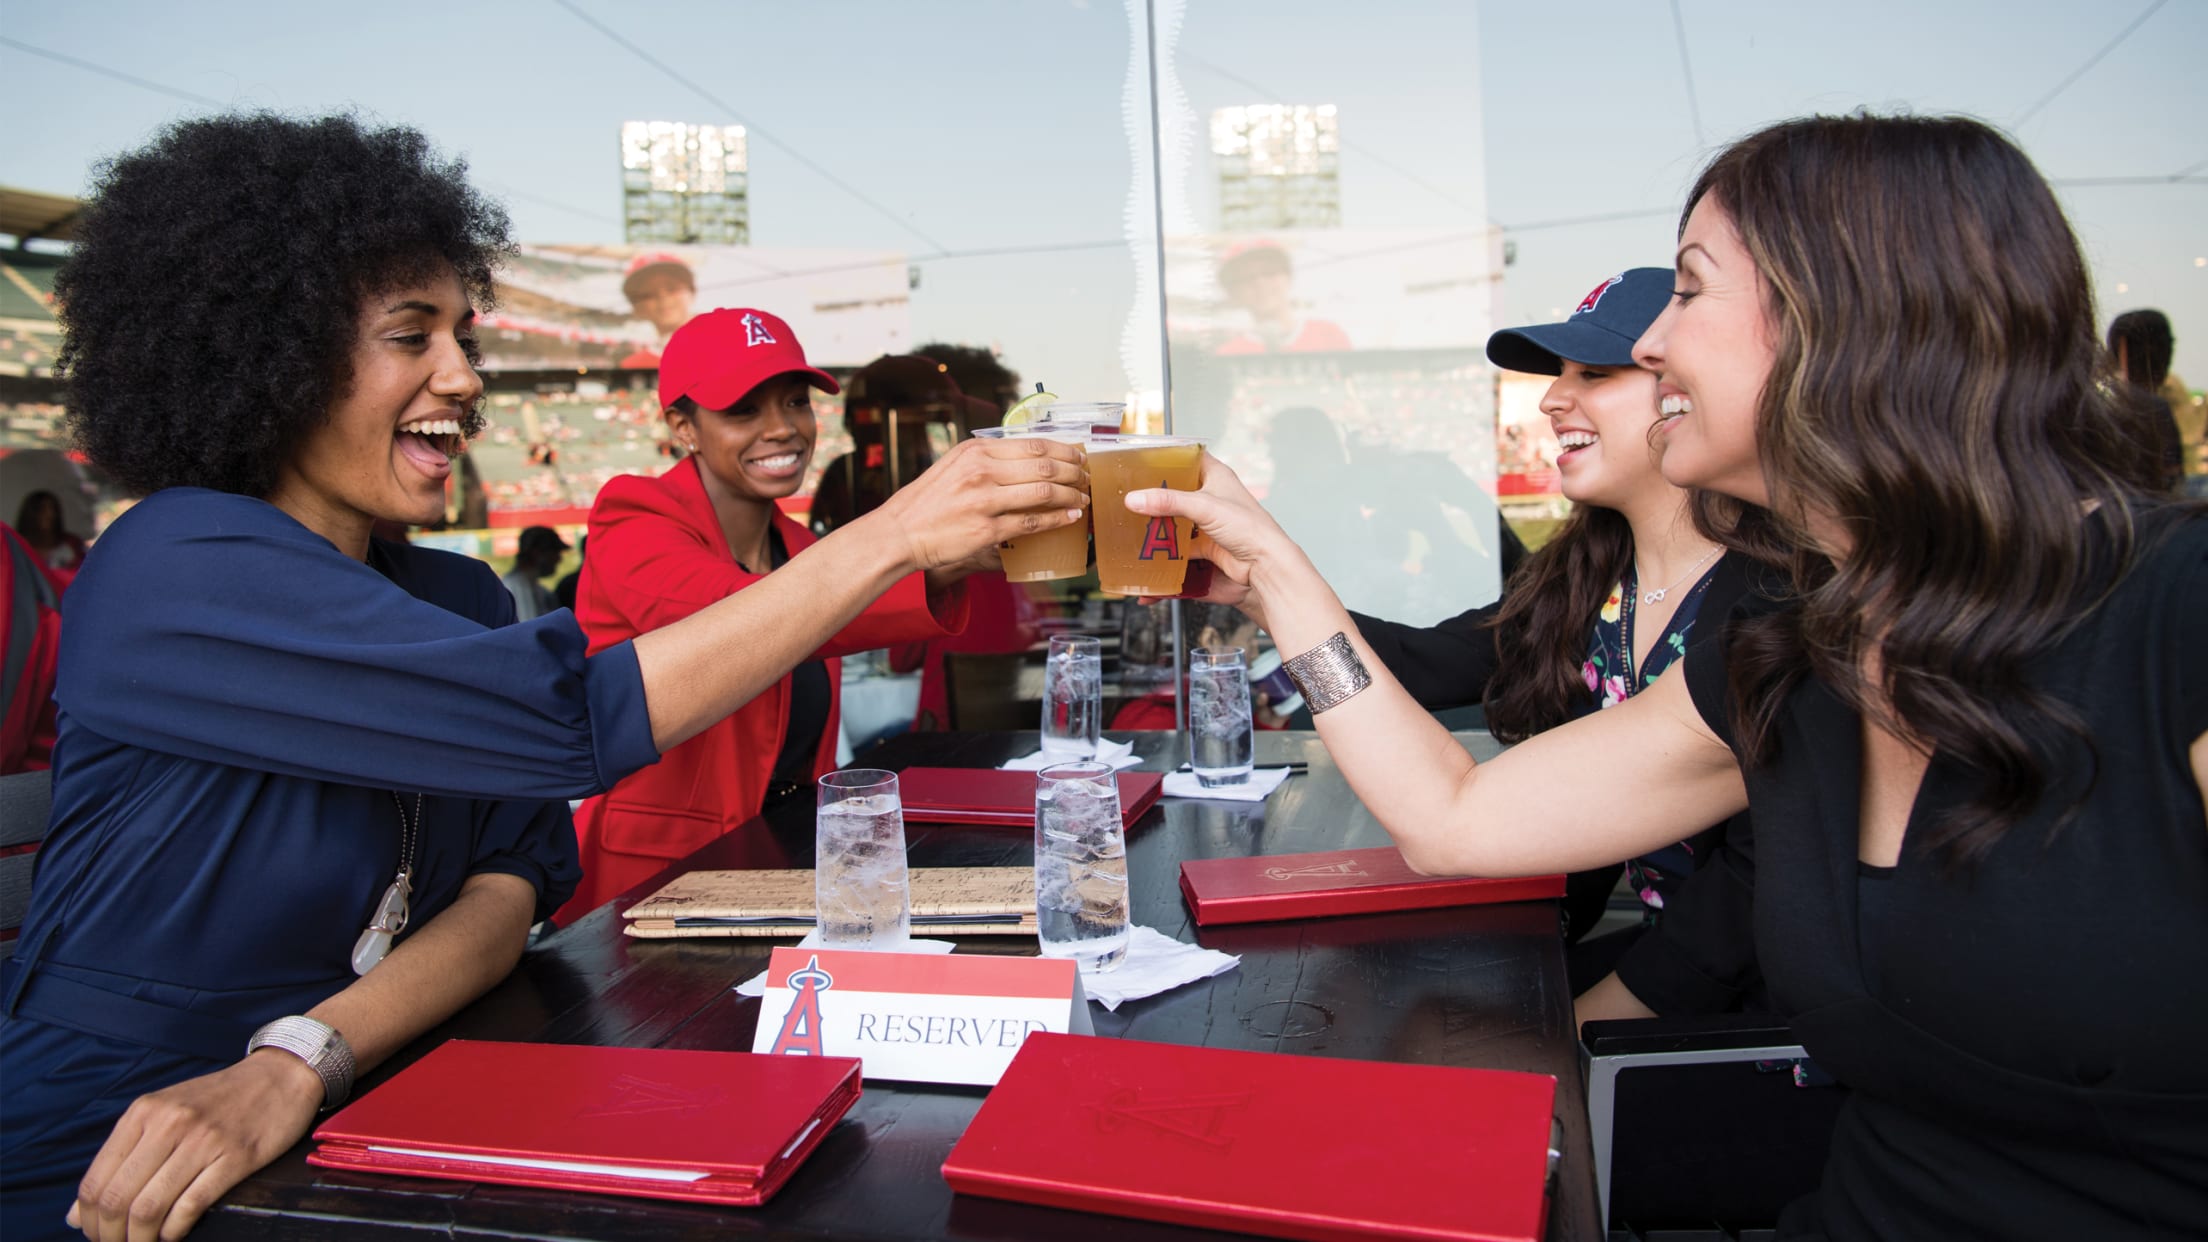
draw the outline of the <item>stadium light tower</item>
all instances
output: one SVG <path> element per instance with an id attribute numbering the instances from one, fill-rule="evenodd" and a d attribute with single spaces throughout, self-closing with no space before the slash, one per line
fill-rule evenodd
<path id="1" fill-rule="evenodd" d="M 744 127 L 657 121 L 628 121 L 621 128 L 625 240 L 631 244 L 654 243 L 744 245 L 749 243 L 747 143 Z"/>
<path id="2" fill-rule="evenodd" d="M 1335 105 L 1259 105 L 1216 109 L 1211 117 L 1211 141 L 1220 176 L 1220 228 L 1228 233 L 1293 228 L 1332 228 L 1341 226 L 1338 117 Z"/>

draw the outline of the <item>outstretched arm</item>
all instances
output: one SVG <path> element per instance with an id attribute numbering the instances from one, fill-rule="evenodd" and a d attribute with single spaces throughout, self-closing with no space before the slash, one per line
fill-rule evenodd
<path id="1" fill-rule="evenodd" d="M 1731 752 L 1701 721 L 1686 690 L 1686 676 L 1669 676 L 1627 702 L 1538 736 L 1486 764 L 1478 764 L 1410 697 L 1359 636 L 1349 614 L 1310 562 L 1224 466 L 1207 456 L 1202 491 L 1149 490 L 1130 494 L 1127 504 L 1138 513 L 1186 515 L 1205 533 L 1207 559 L 1257 600 L 1280 651 L 1291 659 L 1318 646 L 1337 632 L 1346 634 L 1373 679 L 1370 688 L 1316 717 L 1317 728 L 1339 768 L 1415 869 L 1436 874 L 1519 875 L 1585 869 L 1656 849 L 1746 808 L 1746 792 Z"/>
<path id="2" fill-rule="evenodd" d="M 1013 535 L 1052 529 L 1078 520 L 1085 501 L 1085 474 L 1072 447 L 1038 437 L 963 442 L 879 508 L 833 532 L 765 578 L 712 606 L 634 640 L 655 744 L 662 753 L 740 708 L 842 629 L 902 576 L 955 566 Z"/>
<path id="3" fill-rule="evenodd" d="M 61 709 L 113 742 L 260 772 L 469 798 L 546 800 L 596 794 L 756 696 L 840 630 L 901 577 L 961 561 L 1012 535 L 1078 521 L 1086 478 L 1075 448 L 1034 437 L 960 446 L 876 511 L 807 549 L 764 580 L 638 638 L 585 657 L 582 631 L 565 615 L 499 628 L 411 593 L 265 503 L 190 488 L 163 491 L 111 535 L 93 572 L 77 580 L 61 651 Z M 344 703 L 341 712 L 303 712 L 301 703 Z"/>

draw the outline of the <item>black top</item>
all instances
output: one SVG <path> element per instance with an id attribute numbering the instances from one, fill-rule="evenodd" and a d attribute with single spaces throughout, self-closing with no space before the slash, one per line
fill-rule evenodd
<path id="1" fill-rule="evenodd" d="M 1628 949 L 1615 967 L 1621 979 L 1639 1000 L 1664 1017 L 1765 1007 L 1747 910 L 1753 867 L 1725 847 L 1735 825 L 1745 826 L 1746 815 L 1697 835 L 1692 841 L 1695 871 L 1663 896 L 1663 917 Z M 1368 646 L 1424 708 L 1438 711 L 1478 703 L 1500 664 L 1492 624 L 1501 602 L 1474 609 L 1426 628 L 1351 614 Z M 1727 553 L 1710 570 L 1697 615 L 1711 622 L 1699 627 L 1689 649 L 1716 642 L 1721 625 L 1744 600 L 1775 600 L 1785 595 L 1781 578 L 1738 553 Z"/>
<path id="2" fill-rule="evenodd" d="M 1492 624 L 1501 609 L 1501 600 L 1428 626 L 1416 626 L 1350 613 L 1369 647 L 1420 705 L 1432 711 L 1479 705 L 1500 664 Z M 1727 617 L 1745 595 L 1769 593 L 1769 575 L 1738 553 L 1728 553 L 1712 565 L 1698 615 L 1714 618 Z"/>
<path id="3" fill-rule="evenodd" d="M 792 670 L 788 721 L 784 739 L 769 780 L 768 796 L 771 801 L 794 785 L 801 789 L 812 785 L 815 759 L 828 719 L 832 695 L 824 661 L 816 659 L 800 663 Z M 778 568 L 790 558 L 781 532 L 769 525 L 771 568 Z"/>
<path id="4" fill-rule="evenodd" d="M 1963 800 L 1970 776 L 1946 756 L 1933 756 L 1894 871 L 1866 876 L 1858 865 L 1860 734 L 1859 718 L 1818 682 L 1799 685 L 1781 706 L 1776 759 L 1745 771 L 1757 838 L 1728 843 L 1753 869 L 1756 948 L 1776 1002 L 1816 1061 L 1854 1089 L 1837 1127 L 1821 1191 L 1791 1208 L 1782 1229 L 1853 1238 L 2159 1238 L 2208 1236 L 2208 1060 L 2199 1052 L 2208 1006 L 2208 824 L 2187 748 L 2208 729 L 2208 657 L 2200 618 L 2208 613 L 2208 520 L 2176 520 L 2168 508 L 2142 517 L 2141 553 L 2111 594 L 2026 674 L 2031 688 L 2076 712 L 2093 744 L 2061 751 L 2049 797 L 1968 873 L 1951 875 L 1918 848 L 1927 818 Z M 1701 716 L 1731 745 L 1723 667 L 1705 651 L 1689 655 L 1687 681 Z M 2049 826 L 2080 794 L 2075 817 L 2057 832 Z"/>

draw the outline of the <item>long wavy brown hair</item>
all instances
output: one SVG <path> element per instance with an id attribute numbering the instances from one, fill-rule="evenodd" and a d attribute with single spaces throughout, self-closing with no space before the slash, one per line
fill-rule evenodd
<path id="1" fill-rule="evenodd" d="M 1602 606 L 1631 563 L 1635 548 L 1629 522 L 1618 510 L 1579 504 L 1541 549 L 1525 559 L 1510 579 L 1501 606 L 1490 623 L 1498 653 L 1498 671 L 1482 695 L 1487 727 L 1500 740 L 1514 743 L 1567 722 L 1591 696 L 1582 674 L 1590 636 Z M 1700 533 L 1753 560 L 1783 568 L 1791 563 L 1791 553 L 1766 511 L 1706 492 L 1693 492 L 1690 511 Z M 1727 618 L 1707 615 L 1698 622 L 1715 628 Z"/>
<path id="2" fill-rule="evenodd" d="M 1491 678 L 1482 698 L 1487 726 L 1498 739 L 1513 743 L 1564 723 L 1590 695 L 1581 672 L 1595 618 L 1612 587 L 1619 582 L 1632 558 L 1633 542 L 1629 521 L 1617 511 L 1580 503 L 1542 548 L 1518 565 L 1492 623 L 1498 655 L 1497 675 Z"/>
<path id="3" fill-rule="evenodd" d="M 1765 282 L 1776 353 L 1756 414 L 1758 452 L 1776 523 L 1797 552 L 1790 567 L 1801 607 L 1736 627 L 1729 670 L 1735 726 L 1750 763 L 1775 754 L 1780 704 L 1804 676 L 1813 676 L 1849 705 L 1919 747 L 1960 763 L 1977 781 L 1973 797 L 1932 826 L 1924 845 L 1950 867 L 1976 860 L 2039 804 L 2058 748 L 2091 743 L 2073 712 L 2029 687 L 2024 673 L 2088 612 L 2127 566 L 2135 548 L 2134 507 L 2152 484 L 2152 438 L 2095 383 L 2099 352 L 2088 276 L 2073 233 L 2046 183 L 2011 141 L 1974 119 L 1857 116 L 1787 121 L 1725 150 L 1698 179 L 1686 211 L 1708 198 L 1728 214 Z M 1811 549 L 1809 515 L 1836 520 L 1853 544 L 1837 562 Z"/>

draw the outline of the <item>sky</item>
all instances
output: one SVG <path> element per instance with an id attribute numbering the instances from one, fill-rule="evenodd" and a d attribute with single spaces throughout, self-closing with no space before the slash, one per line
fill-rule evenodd
<path id="1" fill-rule="evenodd" d="M 618 124 L 627 118 L 743 122 L 752 127 L 753 240 L 761 245 L 902 249 L 916 265 L 915 336 L 996 344 L 1022 372 L 1109 397 L 1122 335 L 1143 315 L 1127 239 L 1148 234 L 1135 212 L 1147 114 L 1128 109 L 1131 14 L 1120 0 L 818 0 L 806 5 L 588 0 L 454 0 L 430 10 L 206 0 L 191 4 L 12 0 L 0 16 L 0 185 L 82 193 L 97 158 L 133 147 L 165 122 L 222 106 L 309 112 L 347 109 L 420 127 L 507 204 L 524 241 L 618 242 Z M 1968 112 L 2008 128 L 2057 186 L 2094 270 L 2103 321 L 2124 308 L 2160 306 L 2177 324 L 2177 369 L 2199 387 L 2208 366 L 2208 0 L 1960 0 L 1813 5 L 1732 0 L 1587 0 L 1572 5 L 1186 0 L 1166 64 L 1198 122 L 1198 143 L 1177 208 L 1206 228 L 1213 203 L 1200 119 L 1225 103 L 1335 103 L 1341 110 L 1344 226 L 1420 233 L 1500 225 L 1514 250 L 1497 313 L 1505 324 L 1557 319 L 1612 270 L 1668 262 L 1678 203 L 1698 168 L 1727 140 L 1789 115 L 1859 109 Z"/>

